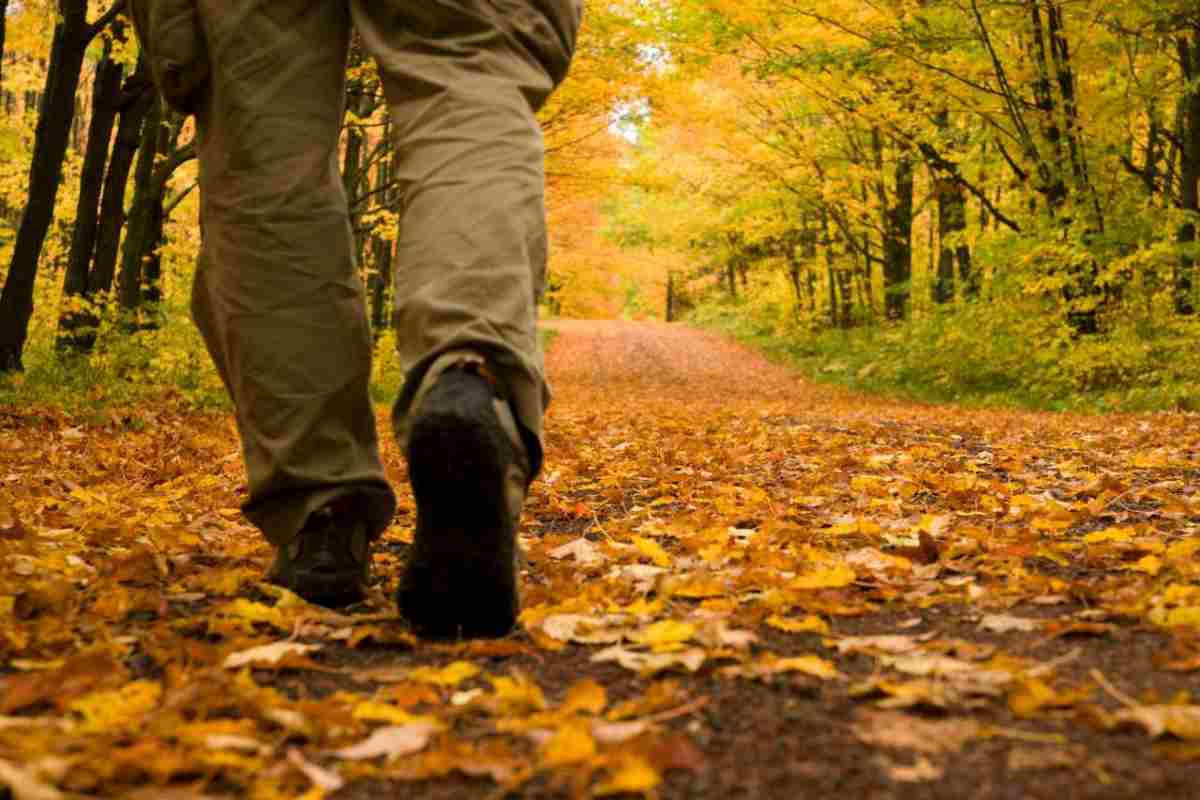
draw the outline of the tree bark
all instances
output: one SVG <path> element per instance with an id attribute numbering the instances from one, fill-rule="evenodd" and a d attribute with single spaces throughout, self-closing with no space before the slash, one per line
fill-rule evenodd
<path id="1" fill-rule="evenodd" d="M 906 153 L 901 153 L 895 165 L 895 195 L 892 203 L 885 207 L 884 262 L 885 317 L 896 322 L 907 318 L 911 290 L 912 266 L 912 232 L 914 197 L 914 171 L 911 157 Z"/>
<path id="2" fill-rule="evenodd" d="M 65 272 L 63 292 L 65 303 L 59 322 L 58 349 L 63 350 L 77 350 L 74 332 L 86 319 L 75 306 L 71 298 L 87 297 L 88 291 L 88 273 L 95 247 L 99 222 L 98 214 L 110 143 L 120 100 L 123 67 L 111 59 L 111 42 L 106 42 L 104 54 L 97 66 L 93 86 L 92 112 L 80 180 L 80 188 L 72 240 Z"/>
<path id="3" fill-rule="evenodd" d="M 153 224 L 153 198 L 155 191 L 152 182 L 160 138 L 160 128 L 163 118 L 162 100 L 156 95 L 143 123 L 134 178 L 135 189 L 130 208 L 118 284 L 118 300 L 123 311 L 133 313 L 140 306 L 142 298 L 143 258 L 145 251 L 145 241 Z"/>
<path id="4" fill-rule="evenodd" d="M 129 175 L 140 143 L 142 126 L 154 100 L 153 89 L 149 86 L 145 63 L 140 63 L 123 90 L 124 101 L 102 194 L 95 257 L 88 278 L 88 295 L 95 299 L 111 290 L 114 282 L 121 232 L 126 220 L 125 201 Z"/>
<path id="5" fill-rule="evenodd" d="M 62 165 L 68 146 L 75 110 L 75 98 L 81 75 L 84 54 L 95 33 L 86 20 L 87 0 L 59 0 L 60 18 L 55 28 L 43 99 L 40 106 L 28 183 L 28 197 L 20 222 L 8 273 L 0 299 L 0 372 L 23 369 L 22 357 L 33 307 L 33 300 L 38 264 L 47 233 L 51 224 L 61 179 Z"/>

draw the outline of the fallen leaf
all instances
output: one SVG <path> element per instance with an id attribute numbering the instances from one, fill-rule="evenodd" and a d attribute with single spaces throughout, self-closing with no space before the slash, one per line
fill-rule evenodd
<path id="1" fill-rule="evenodd" d="M 595 741 L 604 744 L 620 744 L 640 736 L 650 729 L 650 723 L 644 720 L 637 720 L 622 722 L 608 722 L 597 720 L 592 723 L 591 733 Z"/>
<path id="2" fill-rule="evenodd" d="M 1002 614 L 984 616 L 978 626 L 980 630 L 1001 634 L 1013 632 L 1031 632 L 1038 629 L 1042 623 L 1038 620 L 1021 618 Z"/>
<path id="3" fill-rule="evenodd" d="M 565 713 L 585 712 L 594 715 L 601 713 L 607 704 L 607 694 L 604 687 L 592 679 L 585 679 L 575 684 L 568 690 L 561 709 Z"/>
<path id="4" fill-rule="evenodd" d="M 1007 760 L 1007 768 L 1011 771 L 1061 769 L 1076 770 L 1085 760 L 1086 752 L 1074 752 L 1067 749 L 1039 747 L 1015 747 L 1009 752 Z"/>
<path id="5" fill-rule="evenodd" d="M 634 651 L 618 646 L 614 646 L 598 652 L 592 656 L 591 661 L 599 663 L 613 661 L 628 669 L 642 674 L 651 675 L 680 666 L 690 672 L 697 672 L 708 657 L 703 649 L 695 648 L 669 653 L 647 653 Z"/>
<path id="6" fill-rule="evenodd" d="M 580 537 L 548 552 L 549 557 L 560 560 L 572 557 L 577 565 L 584 566 L 591 566 L 604 562 L 606 558 L 597 546 L 585 538 Z"/>
<path id="7" fill-rule="evenodd" d="M 898 764 L 888 759 L 881 759 L 881 764 L 885 772 L 891 780 L 901 783 L 924 783 L 939 780 L 944 774 L 944 768 L 934 765 L 926 756 L 920 756 L 915 763 L 910 765 Z"/>
<path id="8" fill-rule="evenodd" d="M 591 616 L 572 614 L 549 615 L 542 623 L 541 628 L 548 636 L 558 641 L 588 644 L 611 644 L 621 641 L 625 636 L 624 626 L 628 623 L 628 619 L 622 615 Z"/>
<path id="9" fill-rule="evenodd" d="M 1140 726 L 1154 739 L 1169 734 L 1184 740 L 1200 740 L 1200 706 L 1145 705 L 1118 711 L 1112 717 L 1117 724 L 1132 724 Z"/>
<path id="10" fill-rule="evenodd" d="M 324 791 L 335 792 L 344 787 L 345 781 L 335 772 L 321 767 L 307 760 L 298 748 L 289 748 L 287 752 L 287 760 L 307 777 L 314 786 Z"/>
<path id="11" fill-rule="evenodd" d="M 480 674 L 481 670 L 478 666 L 466 661 L 456 661 L 442 668 L 428 667 L 416 668 L 408 673 L 408 679 L 412 681 L 431 684 L 444 687 L 454 687 L 465 681 Z"/>
<path id="12" fill-rule="evenodd" d="M 251 648 L 227 656 L 223 663 L 225 669 L 238 669 L 248 666 L 276 666 L 288 656 L 303 656 L 322 649 L 322 645 L 309 645 L 287 641 L 283 641 Z"/>
<path id="13" fill-rule="evenodd" d="M 566 724 L 559 728 L 543 747 L 541 753 L 542 763 L 549 767 L 558 767 L 588 761 L 596 754 L 596 745 L 587 723 L 579 721 Z"/>
<path id="14" fill-rule="evenodd" d="M 0 785 L 5 786 L 11 792 L 13 800 L 62 800 L 66 796 L 54 787 L 41 781 L 28 771 L 6 761 L 0 759 Z"/>
<path id="15" fill-rule="evenodd" d="M 981 731 L 979 724 L 970 718 L 930 719 L 913 715 L 890 711 L 863 710 L 858 712 L 851 730 L 859 741 L 873 746 L 909 750 L 930 754 L 958 753 L 968 741 L 978 737 Z"/>
<path id="16" fill-rule="evenodd" d="M 672 620 L 663 620 L 649 626 L 631 637 L 633 641 L 652 647 L 656 650 L 667 649 L 680 645 L 689 640 L 696 634 L 696 628 L 694 624 Z"/>
<path id="17" fill-rule="evenodd" d="M 845 587 L 851 585 L 858 577 L 852 568 L 840 562 L 838 565 L 832 568 L 821 570 L 794 578 L 788 584 L 789 588 L 797 590 L 812 590 Z"/>
<path id="18" fill-rule="evenodd" d="M 636 755 L 629 755 L 622 758 L 611 771 L 608 779 L 597 786 L 594 791 L 597 796 L 629 793 L 633 794 L 650 792 L 659 786 L 662 780 L 661 776 L 656 769 L 644 759 Z"/>
<path id="19" fill-rule="evenodd" d="M 672 562 L 671 556 L 654 540 L 644 537 L 634 537 L 632 541 L 634 545 L 640 553 L 650 559 L 654 565 L 661 568 L 665 568 L 671 566 Z"/>
<path id="20" fill-rule="evenodd" d="M 389 759 L 418 752 L 426 748 L 430 739 L 438 731 L 438 726 L 429 722 L 416 722 L 407 725 L 386 727 L 377 729 L 365 740 L 355 745 L 332 751 L 333 755 L 346 760 L 366 760 L 382 757 Z"/>
<path id="21" fill-rule="evenodd" d="M 813 633 L 828 635 L 830 631 L 828 624 L 814 614 L 802 619 L 792 619 L 776 615 L 768 618 L 765 623 L 774 628 L 790 633 Z"/>

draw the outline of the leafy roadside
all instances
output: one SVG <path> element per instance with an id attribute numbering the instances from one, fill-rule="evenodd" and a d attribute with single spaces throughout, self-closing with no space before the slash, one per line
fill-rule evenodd
<path id="1" fill-rule="evenodd" d="M 1124 326 L 1086 340 L 1072 339 L 1061 329 L 1030 330 L 1027 318 L 994 313 L 985 303 L 900 324 L 868 324 L 847 330 L 810 330 L 766 320 L 780 318 L 743 303 L 722 302 L 703 304 L 689 315 L 688 322 L 701 328 L 723 333 L 779 362 L 798 368 L 810 379 L 884 397 L 930 403 L 950 403 L 969 408 L 1005 408 L 1092 413 L 1200 410 L 1200 359 L 1195 358 L 1196 325 L 1181 324 L 1152 330 Z"/>

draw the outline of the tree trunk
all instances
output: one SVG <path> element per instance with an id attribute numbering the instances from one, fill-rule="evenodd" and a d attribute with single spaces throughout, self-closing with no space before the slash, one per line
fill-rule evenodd
<path id="1" fill-rule="evenodd" d="M 914 197 L 914 172 L 912 160 L 905 152 L 898 158 L 895 168 L 895 200 L 885 209 L 884 262 L 885 314 L 887 319 L 897 321 L 907 318 L 911 290 L 912 264 L 912 232 Z"/>
<path id="2" fill-rule="evenodd" d="M 1193 278 L 1195 269 L 1198 226 L 1197 218 L 1200 214 L 1200 26 L 1196 26 L 1190 46 L 1186 37 L 1181 35 L 1178 44 L 1182 63 L 1189 90 L 1182 101 L 1184 105 L 1182 132 L 1183 142 L 1181 158 L 1182 209 L 1193 216 L 1180 229 L 1178 239 L 1182 252 L 1177 263 L 1174 279 L 1174 305 L 1176 313 L 1183 316 L 1194 315 Z"/>
<path id="3" fill-rule="evenodd" d="M 666 323 L 675 321 L 675 274 L 673 270 L 668 270 L 666 290 L 665 319 Z"/>
<path id="4" fill-rule="evenodd" d="M 52 220 L 75 110 L 75 97 L 80 79 L 85 51 L 94 34 L 86 19 L 87 0 L 59 0 L 60 17 L 55 29 L 43 100 L 40 106 L 28 183 L 28 197 L 19 226 L 8 273 L 0 299 L 0 372 L 23 369 L 22 356 L 32 312 L 35 281 L 43 245 Z"/>
<path id="5" fill-rule="evenodd" d="M 125 222 L 125 199 L 129 175 L 140 143 L 143 124 L 154 101 L 153 89 L 146 83 L 147 74 L 144 62 L 140 63 L 123 91 L 127 96 L 120 114 L 120 119 L 102 195 L 95 256 L 88 280 L 88 293 L 91 298 L 97 299 L 111 290 L 114 282 L 121 232 Z"/>
<path id="6" fill-rule="evenodd" d="M 370 277 L 371 309 L 372 328 L 376 340 L 386 330 L 390 322 L 388 295 L 392 282 L 393 260 L 393 252 L 395 244 L 392 240 L 381 237 L 374 237 L 374 269 Z"/>
<path id="7" fill-rule="evenodd" d="M 80 181 L 80 188 L 73 235 L 65 273 L 63 293 L 65 303 L 59 322 L 58 346 L 61 351 L 78 349 L 73 333 L 85 320 L 72 300 L 88 295 L 88 273 L 96 243 L 99 206 L 109 148 L 119 104 L 123 67 L 111 59 L 111 43 L 106 42 L 104 54 L 96 69 L 92 98 L 92 111 Z"/>
<path id="8" fill-rule="evenodd" d="M 134 178 L 135 190 L 130 209 L 118 283 L 118 298 L 123 311 L 131 314 L 140 306 L 142 298 L 143 261 L 147 237 L 151 234 L 155 191 L 153 185 L 154 163 L 158 154 L 158 146 L 161 138 L 160 129 L 163 119 L 162 100 L 156 96 L 142 126 L 138 157 Z"/>
<path id="9" fill-rule="evenodd" d="M 963 285 L 965 295 L 974 297 L 978 292 L 978 285 L 973 274 L 969 247 L 961 238 L 966 229 L 966 198 L 958 183 L 951 180 L 936 179 L 938 206 L 938 263 L 933 298 L 936 303 L 946 303 L 954 300 L 956 269 Z"/>
<path id="10" fill-rule="evenodd" d="M 1049 211 L 1055 215 L 1066 200 L 1068 191 L 1063 174 L 1062 130 L 1058 120 L 1057 104 L 1053 92 L 1053 86 L 1047 53 L 1046 36 L 1040 4 L 1043 0 L 1025 0 L 1030 14 L 1031 36 L 1030 53 L 1038 71 L 1032 87 L 1043 139 L 1051 151 L 1050 161 L 1038 157 L 1042 167 L 1039 172 L 1045 185 L 1038 187 L 1046 198 Z"/>
<path id="11" fill-rule="evenodd" d="M 835 269 L 835 261 L 833 249 L 834 240 L 831 228 L 829 210 L 822 205 L 820 212 L 821 227 L 824 243 L 825 260 L 829 308 L 830 314 L 829 321 L 831 327 L 837 327 L 839 319 L 837 304 L 837 297 L 834 273 Z"/>

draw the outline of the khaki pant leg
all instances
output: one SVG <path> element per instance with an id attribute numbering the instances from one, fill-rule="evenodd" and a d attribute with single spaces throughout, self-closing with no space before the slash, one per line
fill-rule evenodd
<path id="1" fill-rule="evenodd" d="M 542 415 L 549 398 L 535 326 L 537 303 L 544 286 L 547 251 L 544 198 L 544 144 L 535 114 L 567 72 L 582 8 L 575 0 L 352 0 L 353 17 L 368 51 L 376 58 L 390 105 L 398 152 L 395 173 L 403 195 L 396 288 L 396 324 L 399 355 L 407 380 L 393 412 L 400 445 L 406 442 L 413 400 L 430 365 L 447 351 L 470 350 L 485 356 L 506 387 L 528 448 L 533 474 L 541 464 Z"/>
<path id="2" fill-rule="evenodd" d="M 243 511 L 276 546 L 290 542 L 312 511 L 347 494 L 359 496 L 373 535 L 379 535 L 393 516 L 395 500 L 383 474 L 369 392 L 371 347 L 362 286 L 353 260 L 346 200 L 336 163 L 349 35 L 348 5 L 326 0 L 198 0 L 201 20 L 212 63 L 211 81 L 198 113 L 203 246 L 193 292 L 193 314 L 235 404 L 251 492 Z"/>

